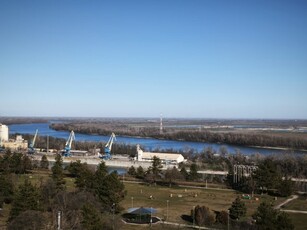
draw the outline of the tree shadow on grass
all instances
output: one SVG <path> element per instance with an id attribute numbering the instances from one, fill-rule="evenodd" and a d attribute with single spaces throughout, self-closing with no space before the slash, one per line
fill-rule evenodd
<path id="1" fill-rule="evenodd" d="M 181 215 L 182 220 L 186 221 L 190 223 L 194 222 L 193 221 L 193 218 L 189 215 Z"/>

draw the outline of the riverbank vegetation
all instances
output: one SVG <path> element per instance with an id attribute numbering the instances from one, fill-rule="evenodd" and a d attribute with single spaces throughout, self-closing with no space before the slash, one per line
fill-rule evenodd
<path id="1" fill-rule="evenodd" d="M 78 133 L 89 134 L 110 135 L 114 131 L 117 135 L 128 136 L 150 137 L 160 139 L 187 141 L 226 144 L 244 146 L 271 147 L 276 148 L 284 148 L 292 150 L 307 150 L 307 133 L 299 132 L 294 132 L 295 130 L 293 125 L 291 131 L 272 131 L 275 128 L 267 129 L 243 129 L 225 128 L 225 126 L 221 125 L 214 129 L 210 126 L 205 126 L 209 128 L 200 128 L 204 126 L 192 125 L 169 126 L 164 128 L 162 133 L 160 133 L 159 127 L 151 125 L 153 123 L 138 123 L 134 124 L 114 121 L 104 122 L 84 122 L 80 123 L 76 122 L 62 123 L 54 123 L 50 125 L 51 128 L 57 130 L 64 130 L 66 131 L 73 130 Z M 276 130 L 280 130 L 280 127 L 275 126 Z"/>

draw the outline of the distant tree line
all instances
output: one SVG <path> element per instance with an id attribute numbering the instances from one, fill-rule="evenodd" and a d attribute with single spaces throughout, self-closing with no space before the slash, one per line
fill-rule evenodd
<path id="1" fill-rule="evenodd" d="M 108 135 L 115 131 L 117 135 L 132 136 L 151 137 L 161 139 L 176 140 L 191 141 L 211 143 L 230 144 L 230 145 L 247 146 L 274 147 L 280 147 L 292 149 L 307 149 L 307 140 L 303 137 L 291 135 L 291 134 L 283 136 L 275 134 L 255 133 L 222 132 L 198 131 L 182 131 L 170 130 L 162 134 L 160 134 L 157 128 L 149 127 L 143 127 L 137 128 L 123 125 L 119 126 L 114 125 L 104 126 L 99 125 L 95 126 L 88 124 L 64 123 L 58 123 L 50 125 L 51 128 L 57 130 L 73 130 L 78 133 L 91 134 Z"/>

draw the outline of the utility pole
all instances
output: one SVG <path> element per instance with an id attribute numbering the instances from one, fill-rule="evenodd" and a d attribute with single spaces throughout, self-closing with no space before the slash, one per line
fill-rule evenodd
<path id="1" fill-rule="evenodd" d="M 49 135 L 47 135 L 47 149 L 46 153 L 48 154 L 49 150 Z"/>

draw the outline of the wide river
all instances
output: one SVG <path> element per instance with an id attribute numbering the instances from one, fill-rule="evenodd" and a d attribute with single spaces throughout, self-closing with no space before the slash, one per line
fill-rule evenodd
<path id="1" fill-rule="evenodd" d="M 218 151 L 222 146 L 226 147 L 229 153 L 234 153 L 238 151 L 245 155 L 250 155 L 256 153 L 264 154 L 264 155 L 280 153 L 286 153 L 290 151 L 284 150 L 269 149 L 250 147 L 245 147 L 232 145 L 222 144 L 216 144 L 195 142 L 179 141 L 166 140 L 162 140 L 150 138 L 129 137 L 123 136 L 116 136 L 116 143 L 120 143 L 132 145 L 140 144 L 145 150 L 150 151 L 157 149 L 172 149 L 181 151 L 186 152 L 191 149 L 195 151 L 200 152 L 206 148 L 210 146 L 218 152 Z M 23 134 L 30 134 L 34 135 L 37 128 L 38 130 L 38 135 L 43 136 L 50 136 L 58 138 L 62 138 L 67 139 L 70 133 L 66 131 L 56 131 L 49 128 L 49 123 L 35 123 L 33 124 L 21 124 L 9 125 L 9 134 L 17 134 L 15 133 Z M 85 134 L 75 133 L 76 141 L 82 141 L 107 142 L 110 136 L 95 135 L 91 135 Z M 300 153 L 298 150 L 296 153 Z"/>

